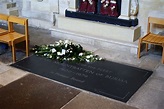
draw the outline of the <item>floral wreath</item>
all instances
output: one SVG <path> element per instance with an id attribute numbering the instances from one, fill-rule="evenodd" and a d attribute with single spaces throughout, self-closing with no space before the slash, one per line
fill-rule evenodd
<path id="1" fill-rule="evenodd" d="M 61 62 L 65 61 L 82 62 L 93 62 L 101 60 L 104 60 L 97 55 L 93 55 L 93 53 L 92 52 L 83 50 L 83 48 L 80 44 L 76 44 L 72 42 L 69 40 L 60 40 L 58 41 L 53 44 L 45 45 L 40 45 L 42 46 L 35 45 L 32 49 L 33 52 L 34 50 L 34 54 L 38 56 L 42 56 L 50 59 L 59 60 Z"/>

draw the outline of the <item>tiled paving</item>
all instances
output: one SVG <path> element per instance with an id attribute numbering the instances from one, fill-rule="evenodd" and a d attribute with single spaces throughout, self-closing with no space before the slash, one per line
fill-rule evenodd
<path id="1" fill-rule="evenodd" d="M 87 93 L 85 92 L 81 92 L 80 94 L 69 103 L 62 108 L 65 109 L 138 109 L 124 104 L 123 103 L 119 103 L 116 101 L 114 101 L 104 98 L 101 96 L 96 95 Z"/>
<path id="2" fill-rule="evenodd" d="M 16 81 L 11 83 L 5 87 L 2 87 L 0 90 L 0 107 L 3 109 L 59 109 L 77 95 L 80 91 L 54 82 L 49 80 L 44 79 L 40 77 L 35 76 L 31 74 L 28 75 Z"/>
<path id="3" fill-rule="evenodd" d="M 58 82 L 53 81 L 40 77 L 30 74 L 30 72 L 27 72 L 8 66 L 8 64 L 3 64 L 3 58 L 1 63 L 0 61 L 0 109 L 59 109 L 138 109 L 163 109 L 164 105 L 164 66 L 161 62 L 161 56 L 148 53 L 140 58 L 142 59 L 137 59 L 137 56 L 135 54 L 131 54 L 121 51 L 117 51 L 108 49 L 108 50 L 100 48 L 95 47 L 91 47 L 87 45 L 83 45 L 86 49 L 94 52 L 102 57 L 104 57 L 108 60 L 130 65 L 146 69 L 149 69 L 154 71 L 153 75 L 149 78 L 147 82 L 137 91 L 127 103 L 124 103 L 100 96 L 86 91 L 80 90 L 80 91 L 69 86 L 59 84 Z M 31 40 L 31 46 L 35 44 L 40 45 L 38 44 L 50 43 L 57 39 L 50 37 L 50 33 L 45 30 L 33 28 L 29 29 Z"/>

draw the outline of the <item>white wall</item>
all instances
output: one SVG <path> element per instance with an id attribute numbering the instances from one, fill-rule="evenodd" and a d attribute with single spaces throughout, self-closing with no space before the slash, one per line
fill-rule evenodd
<path id="1" fill-rule="evenodd" d="M 64 15 L 65 13 L 65 9 L 69 8 L 68 7 L 68 1 L 70 0 L 41 0 L 43 2 L 38 2 L 39 0 L 12 0 L 17 2 L 17 5 L 19 9 L 20 15 L 27 17 L 32 21 L 31 24 L 33 26 L 39 26 L 39 27 L 48 29 L 51 26 L 53 26 L 53 22 L 56 20 L 58 20 L 56 16 L 61 15 L 65 16 Z M 141 26 L 142 34 L 145 34 L 147 29 L 147 20 L 148 16 L 152 11 L 156 10 L 160 11 L 164 11 L 164 0 L 138 0 L 139 2 L 139 14 L 138 12 L 139 25 Z M 48 24 L 49 25 L 45 26 L 47 23 L 48 21 Z M 0 1 L 4 1 L 5 0 L 0 0 Z M 33 19 L 33 22 L 32 20 Z"/>
<path id="2" fill-rule="evenodd" d="M 159 11 L 163 11 L 164 13 L 164 0 L 139 0 L 139 12 L 138 17 L 139 21 L 139 25 L 141 25 L 142 34 L 145 34 L 147 30 L 147 19 L 150 13 L 155 10 Z"/>

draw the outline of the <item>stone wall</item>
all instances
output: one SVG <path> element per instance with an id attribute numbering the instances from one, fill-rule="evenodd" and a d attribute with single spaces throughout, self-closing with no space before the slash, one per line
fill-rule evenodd
<path id="1" fill-rule="evenodd" d="M 30 18 L 29 19 L 29 25 L 33 26 L 47 29 L 54 25 L 55 18 L 55 14 L 59 12 L 59 6 L 58 8 L 59 3 L 58 2 L 60 1 L 56 0 L 23 0 L 22 5 L 21 15 L 24 17 Z"/>
<path id="2" fill-rule="evenodd" d="M 65 8 L 66 10 L 68 7 L 68 2 L 71 0 L 13 0 L 11 1 L 15 1 L 19 10 L 19 15 L 22 16 L 29 18 L 29 24 L 30 26 L 34 26 L 42 28 L 48 29 L 54 25 L 56 25 L 55 21 L 58 21 L 57 16 L 60 15 L 64 16 L 65 12 Z M 139 14 L 138 12 L 139 25 L 141 26 L 142 34 L 145 34 L 147 29 L 147 19 L 150 13 L 155 10 L 159 11 L 163 11 L 164 9 L 164 0 L 138 0 L 139 2 Z M 0 0 L 3 1 L 5 0 Z M 1 6 L 0 9 L 1 11 Z"/>
<path id="3" fill-rule="evenodd" d="M 164 12 L 164 0 L 138 0 L 139 2 L 139 12 L 138 17 L 139 21 L 139 25 L 141 25 L 142 34 L 145 34 L 147 30 L 147 19 L 149 15 L 150 15 L 152 11 L 160 11 Z M 160 15 L 159 15 L 156 17 L 160 17 Z M 156 32 L 158 32 L 157 30 Z"/>

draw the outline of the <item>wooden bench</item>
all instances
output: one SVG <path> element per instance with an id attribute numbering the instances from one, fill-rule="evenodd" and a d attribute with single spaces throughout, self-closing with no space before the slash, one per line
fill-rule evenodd
<path id="1" fill-rule="evenodd" d="M 138 58 L 140 58 L 141 46 L 142 43 L 145 43 L 146 45 L 145 49 L 146 49 L 147 52 L 148 50 L 148 44 L 159 45 L 163 47 L 162 59 L 162 63 L 164 63 L 164 36 L 159 35 L 157 34 L 151 33 L 151 27 L 153 24 L 164 25 L 164 19 L 160 18 L 150 17 L 148 19 L 148 25 L 147 34 L 143 37 L 139 39 L 138 48 Z"/>

